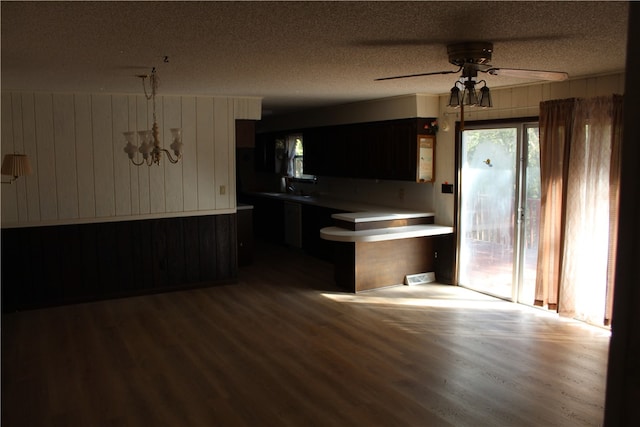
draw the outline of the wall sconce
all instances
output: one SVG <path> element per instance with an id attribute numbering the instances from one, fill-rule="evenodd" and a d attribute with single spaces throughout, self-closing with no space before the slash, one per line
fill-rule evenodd
<path id="1" fill-rule="evenodd" d="M 28 156 L 25 154 L 16 154 L 8 154 L 4 156 L 1 168 L 1 174 L 12 176 L 12 179 L 8 181 L 2 181 L 2 184 L 12 184 L 18 177 L 32 174 L 32 170 Z"/>

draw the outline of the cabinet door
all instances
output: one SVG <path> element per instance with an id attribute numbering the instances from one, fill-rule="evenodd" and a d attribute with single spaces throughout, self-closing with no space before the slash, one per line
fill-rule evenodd
<path id="1" fill-rule="evenodd" d="M 435 136 L 431 135 L 417 135 L 417 149 L 418 163 L 416 181 L 419 182 L 434 182 L 435 176 Z"/>
<path id="2" fill-rule="evenodd" d="M 274 243 L 280 244 L 284 243 L 284 208 L 283 201 L 258 196 L 254 197 L 245 196 L 242 200 L 243 202 L 254 206 L 253 213 L 253 231 L 256 238 L 265 240 Z"/>
<path id="3" fill-rule="evenodd" d="M 386 157 L 384 154 L 384 139 L 382 130 L 385 128 L 377 123 L 367 123 L 362 126 L 361 136 L 359 149 L 360 165 L 357 177 L 361 178 L 372 179 L 380 178 L 384 175 L 383 170 L 383 164 Z"/>
<path id="4" fill-rule="evenodd" d="M 417 162 L 417 154 L 415 142 L 416 130 L 417 126 L 414 120 L 402 121 L 393 125 L 393 132 L 392 145 L 390 152 L 392 159 L 392 165 L 393 169 L 390 179 L 414 181 L 416 176 Z"/>
<path id="5" fill-rule="evenodd" d="M 255 147 L 255 155 L 254 159 L 255 163 L 255 170 L 259 172 L 264 172 L 273 173 L 275 170 L 275 142 L 273 134 L 260 134 L 256 136 Z"/>
<path id="6" fill-rule="evenodd" d="M 321 239 L 320 234 L 320 229 L 333 225 L 333 220 L 330 215 L 337 213 L 341 213 L 342 211 L 329 208 L 304 204 L 302 207 L 302 246 L 304 251 L 309 254 L 327 261 L 333 261 L 333 251 L 335 242 Z"/>
<path id="7" fill-rule="evenodd" d="M 418 171 L 418 152 L 416 138 L 428 125 L 431 119 L 413 119 L 405 119 L 323 127 L 304 130 L 304 142 L 305 146 L 304 165 L 305 173 L 324 176 L 395 180 L 417 181 Z"/>
<path id="8" fill-rule="evenodd" d="M 339 168 L 343 177 L 351 177 L 353 178 L 362 176 L 362 172 L 366 167 L 362 153 L 362 146 L 364 125 L 349 125 L 343 127 L 341 134 L 339 150 L 340 154 Z"/>
<path id="9" fill-rule="evenodd" d="M 255 148 L 255 120 L 236 119 L 235 125 L 236 133 L 236 148 Z"/>

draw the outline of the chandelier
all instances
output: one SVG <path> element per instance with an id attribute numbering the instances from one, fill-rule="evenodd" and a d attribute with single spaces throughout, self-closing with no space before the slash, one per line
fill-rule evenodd
<path id="1" fill-rule="evenodd" d="M 153 122 L 151 130 L 134 131 L 122 132 L 127 142 L 124 151 L 134 165 L 139 166 L 145 164 L 149 166 L 155 163 L 159 165 L 163 152 L 171 163 L 177 163 L 182 157 L 182 148 L 183 146 L 180 128 L 170 128 L 173 141 L 170 146 L 174 156 L 172 156 L 171 152 L 161 146 L 159 138 L 159 132 L 156 115 L 156 97 L 158 85 L 158 79 L 155 66 L 149 75 L 138 75 L 142 80 L 143 89 L 146 99 L 152 101 Z M 150 81 L 150 94 L 147 93 L 146 80 L 148 77 Z M 142 158 L 138 160 L 137 152 L 141 154 Z"/>

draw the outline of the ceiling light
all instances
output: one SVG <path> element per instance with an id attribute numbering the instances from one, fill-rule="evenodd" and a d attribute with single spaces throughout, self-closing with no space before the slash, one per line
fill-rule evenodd
<path id="1" fill-rule="evenodd" d="M 484 108 L 488 108 L 493 106 L 491 97 L 490 90 L 486 85 L 486 82 L 485 84 L 480 90 L 480 94 L 479 99 L 478 106 Z"/>
<path id="2" fill-rule="evenodd" d="M 146 130 L 135 132 L 133 131 L 123 132 L 127 143 L 124 149 L 132 163 L 137 166 L 145 164 L 149 166 L 155 163 L 159 165 L 162 154 L 165 153 L 168 159 L 171 163 L 177 163 L 182 157 L 182 149 L 183 145 L 182 141 L 180 128 L 171 128 L 172 137 L 173 141 L 170 147 L 175 156 L 174 158 L 169 150 L 162 148 L 159 138 L 159 130 L 156 117 L 156 96 L 158 85 L 158 79 L 155 66 L 150 75 L 138 75 L 142 80 L 143 88 L 146 99 L 152 101 L 153 115 L 153 124 L 151 130 Z M 149 78 L 151 94 L 147 94 L 146 81 L 147 76 Z M 137 153 L 141 153 L 143 159 L 137 160 Z"/>
<path id="3" fill-rule="evenodd" d="M 473 76 L 464 76 L 455 82 L 450 92 L 448 107 L 473 106 L 479 106 L 484 108 L 492 106 L 490 91 L 484 80 L 476 82 Z M 480 90 L 480 95 L 476 90 L 475 85 L 482 82 L 484 85 Z"/>
<path id="4" fill-rule="evenodd" d="M 461 101 L 460 90 L 457 86 L 458 81 L 452 88 L 450 92 L 450 97 L 448 105 L 450 107 L 458 107 L 461 105 Z"/>

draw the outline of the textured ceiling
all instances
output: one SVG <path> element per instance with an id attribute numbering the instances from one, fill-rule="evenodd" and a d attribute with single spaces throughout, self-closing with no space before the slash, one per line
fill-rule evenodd
<path id="1" fill-rule="evenodd" d="M 262 96 L 265 114 L 277 114 L 293 110 L 414 93 L 446 94 L 455 79 L 452 75 L 374 82 L 375 78 L 404 74 L 456 69 L 447 62 L 446 44 L 458 41 L 489 41 L 494 43 L 492 66 L 567 71 L 572 78 L 625 70 L 627 2 L 523 2 L 342 2 L 23 2 L 1 1 L 2 90 L 74 92 L 141 93 L 141 83 L 135 76 L 157 67 L 160 80 L 160 94 Z M 483 75 L 490 87 L 527 83 L 521 79 Z"/>

